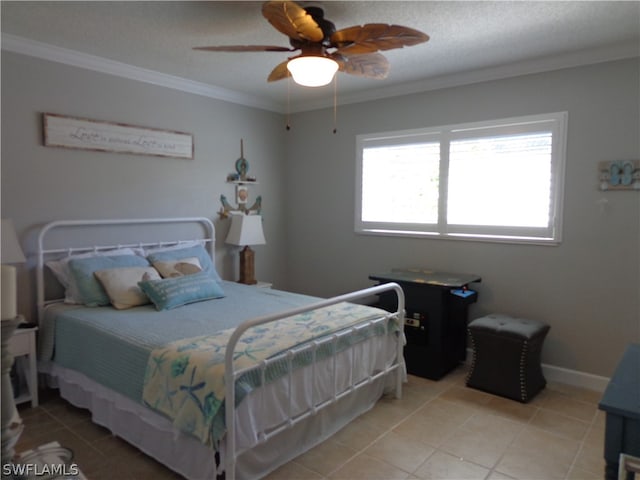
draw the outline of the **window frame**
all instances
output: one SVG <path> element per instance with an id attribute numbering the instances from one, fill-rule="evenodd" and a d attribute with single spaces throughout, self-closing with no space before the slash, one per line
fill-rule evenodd
<path id="1" fill-rule="evenodd" d="M 562 222 L 568 115 L 566 111 L 544 114 L 531 115 L 460 124 L 357 135 L 356 140 L 355 204 L 354 227 L 357 234 L 469 240 L 502 243 L 530 243 L 548 245 L 556 245 L 562 242 Z M 552 132 L 551 157 L 550 210 L 548 226 L 542 227 L 483 226 L 469 225 L 448 225 L 446 219 L 449 158 L 450 143 L 455 140 L 541 132 Z M 411 140 L 422 141 L 440 141 L 440 161 L 438 219 L 436 224 L 417 223 L 374 222 L 362 220 L 363 186 L 363 153 L 366 148 L 379 146 L 408 144 Z"/>

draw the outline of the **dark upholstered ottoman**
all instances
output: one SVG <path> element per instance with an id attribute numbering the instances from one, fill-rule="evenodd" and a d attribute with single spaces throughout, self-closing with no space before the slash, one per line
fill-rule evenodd
<path id="1" fill-rule="evenodd" d="M 540 362 L 542 346 L 550 326 L 540 321 L 516 318 L 500 314 L 492 314 L 474 320 L 468 325 L 473 351 L 473 363 L 466 382 L 467 386 L 523 402 L 527 402 L 546 386 L 546 381 L 543 375 Z"/>

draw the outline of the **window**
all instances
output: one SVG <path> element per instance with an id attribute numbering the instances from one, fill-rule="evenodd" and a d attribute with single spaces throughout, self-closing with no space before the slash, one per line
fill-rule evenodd
<path id="1" fill-rule="evenodd" d="M 555 113 L 470 124 L 379 134 L 359 135 L 357 139 L 356 198 L 355 232 L 376 234 L 444 237 L 516 242 L 559 243 L 561 239 L 561 207 L 565 149 L 566 113 Z"/>

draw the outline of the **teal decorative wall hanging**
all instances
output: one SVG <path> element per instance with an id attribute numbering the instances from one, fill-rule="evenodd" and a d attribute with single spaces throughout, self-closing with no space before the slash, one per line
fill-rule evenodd
<path id="1" fill-rule="evenodd" d="M 600 186 L 600 190 L 633 190 L 640 191 L 640 160 L 621 160 L 619 161 L 603 161 L 598 164 Z"/>
<path id="2" fill-rule="evenodd" d="M 244 158 L 243 147 L 243 140 L 242 138 L 240 143 L 241 149 L 241 154 L 235 163 L 235 171 L 227 175 L 227 183 L 234 184 L 236 190 L 235 192 L 237 207 L 232 205 L 223 193 L 220 197 L 222 207 L 218 213 L 223 218 L 228 217 L 231 213 L 240 212 L 245 214 L 254 213 L 260 216 L 261 212 L 261 196 L 257 196 L 254 202 L 251 206 L 247 206 L 249 202 L 249 191 L 250 185 L 257 185 L 256 177 L 248 175 L 249 169 L 249 162 Z"/>

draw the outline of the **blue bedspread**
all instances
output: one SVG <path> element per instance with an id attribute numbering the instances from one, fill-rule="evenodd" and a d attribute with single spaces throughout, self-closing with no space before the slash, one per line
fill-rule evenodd
<path id="1" fill-rule="evenodd" d="M 39 354 L 41 360 L 53 360 L 59 365 L 81 372 L 93 380 L 138 402 L 142 400 L 145 371 L 150 354 L 155 349 L 178 340 L 211 334 L 234 327 L 246 320 L 267 314 L 279 312 L 316 302 L 319 298 L 275 290 L 252 287 L 230 282 L 223 282 L 224 298 L 192 304 L 172 310 L 158 312 L 150 305 L 119 311 L 110 307 L 100 307 L 90 308 L 78 306 L 58 305 L 49 308 L 40 331 Z M 97 350 L 101 355 L 94 355 Z"/>

